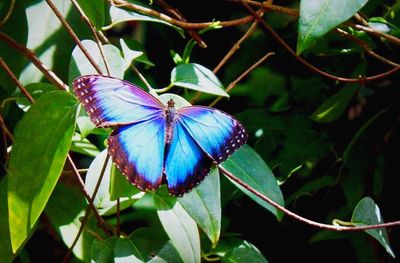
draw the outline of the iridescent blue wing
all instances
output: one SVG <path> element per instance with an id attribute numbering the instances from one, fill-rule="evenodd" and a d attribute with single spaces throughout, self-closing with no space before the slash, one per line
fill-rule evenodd
<path id="1" fill-rule="evenodd" d="M 74 91 L 80 102 L 83 104 L 91 119 L 98 127 L 103 127 L 127 124 L 156 117 L 163 112 L 164 106 L 159 100 L 131 83 L 121 80 L 115 78 L 97 75 L 87 75 L 77 78 L 73 83 Z"/>
<path id="2" fill-rule="evenodd" d="M 215 162 L 220 163 L 227 159 L 232 153 L 242 145 L 246 143 L 248 136 L 242 125 L 234 118 L 228 114 L 219 110 L 213 108 L 198 106 L 181 107 L 177 112 L 179 120 L 191 136 L 197 143 Z"/>
<path id="3" fill-rule="evenodd" d="M 176 196 L 180 196 L 187 192 L 204 179 L 204 178 L 208 173 L 213 162 L 209 156 L 202 150 L 186 129 L 181 122 L 177 121 L 174 124 L 173 134 L 171 144 L 168 145 L 166 151 L 165 168 L 165 172 L 168 188 L 170 193 Z"/>
<path id="4" fill-rule="evenodd" d="M 165 140 L 165 117 L 160 116 L 147 120 L 128 125 L 121 126 L 114 130 L 108 139 L 109 152 L 114 162 L 119 169 L 128 179 L 132 183 L 142 190 L 153 190 L 158 188 L 162 182 L 164 158 Z"/>

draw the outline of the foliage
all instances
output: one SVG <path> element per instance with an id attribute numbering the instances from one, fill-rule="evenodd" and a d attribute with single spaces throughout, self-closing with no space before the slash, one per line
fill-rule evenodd
<path id="1" fill-rule="evenodd" d="M 252 1 L 196 1 L 52 0 L 0 1 L 0 122 L 2 133 L 0 188 L 0 257 L 2 262 L 41 262 L 45 258 L 53 262 L 243 262 L 286 262 L 296 255 L 298 261 L 317 262 L 345 261 L 356 262 L 393 262 L 400 254 L 399 228 L 373 228 L 355 233 L 332 231 L 385 223 L 383 218 L 398 226 L 400 217 L 396 187 L 399 135 L 399 52 L 400 5 L 398 1 L 360 1 L 299 0 L 284 4 Z M 169 196 L 164 186 L 153 192 L 141 192 L 129 183 L 107 157 L 106 140 L 112 129 L 95 127 L 74 96 L 71 85 L 74 78 L 87 74 L 103 74 L 125 79 L 137 84 L 164 102 L 173 97 L 178 107 L 191 103 L 210 105 L 235 115 L 244 125 L 249 134 L 249 141 L 218 167 L 213 167 L 204 181 L 182 197 Z M 321 229 L 307 226 L 313 222 L 292 220 L 297 215 L 324 223 Z M 284 207 L 296 214 L 285 214 Z"/>

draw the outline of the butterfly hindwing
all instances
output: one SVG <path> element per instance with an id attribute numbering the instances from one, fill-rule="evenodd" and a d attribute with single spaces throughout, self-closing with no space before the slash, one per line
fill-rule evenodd
<path id="1" fill-rule="evenodd" d="M 167 148 L 166 152 L 165 169 L 167 184 L 170 193 L 177 196 L 180 196 L 187 192 L 204 179 L 204 178 L 208 173 L 213 162 L 210 158 L 198 145 L 182 124 L 178 120 L 174 126 L 173 134 L 171 143 Z"/>
<path id="2" fill-rule="evenodd" d="M 128 125 L 121 126 L 114 130 L 108 139 L 108 144 L 109 152 L 114 162 L 122 173 L 127 177 L 130 182 L 142 190 L 153 190 L 158 188 L 162 182 L 165 142 L 165 119 L 162 115 L 152 119 Z"/>
<path id="3" fill-rule="evenodd" d="M 104 127 L 131 123 L 152 118 L 163 111 L 164 106 L 154 97 L 131 83 L 121 80 L 115 78 L 97 75 L 86 75 L 75 80 L 73 84 L 75 93 L 80 101 L 84 106 L 96 126 Z"/>
<path id="4" fill-rule="evenodd" d="M 184 107 L 178 110 L 179 120 L 193 138 L 208 155 L 212 157 L 212 159 L 218 163 L 220 163 L 227 159 L 232 153 L 247 141 L 248 136 L 242 125 L 235 119 L 231 116 L 219 110 L 207 107 L 197 106 L 192 106 L 188 107 Z"/>

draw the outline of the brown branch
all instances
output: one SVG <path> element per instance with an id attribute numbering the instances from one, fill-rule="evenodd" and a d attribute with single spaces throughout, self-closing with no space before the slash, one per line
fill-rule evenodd
<path id="1" fill-rule="evenodd" d="M 17 86 L 24 95 L 28 100 L 31 104 L 35 102 L 33 98 L 14 74 L 10 69 L 3 59 L 0 56 L 0 65 L 4 70 L 6 73 L 10 78 Z"/>
<path id="2" fill-rule="evenodd" d="M 185 22 L 178 20 L 166 15 L 151 9 L 142 6 L 136 5 L 126 1 L 122 0 L 107 0 L 113 5 L 119 7 L 125 7 L 131 10 L 150 16 L 155 17 L 169 23 L 185 29 L 201 29 L 206 28 L 216 22 L 209 22 L 195 23 Z M 219 25 L 225 27 L 236 26 L 240 25 L 245 24 L 254 20 L 253 16 L 247 16 L 242 18 L 228 21 L 223 21 L 219 22 Z"/>
<path id="3" fill-rule="evenodd" d="M 361 30 L 368 33 L 369 34 L 380 38 L 384 38 L 391 42 L 392 43 L 398 45 L 400 45 L 400 39 L 388 34 L 378 31 L 374 30 L 373 28 L 364 26 L 362 25 L 357 24 L 353 26 L 355 27 L 354 28 Z"/>
<path id="4" fill-rule="evenodd" d="M 359 83 L 363 81 L 367 82 L 377 80 L 383 78 L 392 74 L 400 70 L 400 66 L 395 67 L 383 73 L 371 76 L 363 77 L 362 80 L 359 78 L 347 78 L 336 76 L 321 70 L 313 65 L 309 63 L 304 59 L 296 54 L 296 52 L 276 33 L 265 21 L 260 18 L 257 14 L 248 4 L 241 0 L 242 4 L 248 11 L 248 12 L 252 14 L 254 18 L 258 20 L 261 26 L 277 40 L 292 56 L 302 64 L 311 70 L 317 73 L 326 78 L 336 81 L 351 83 Z"/>
<path id="5" fill-rule="evenodd" d="M 60 89 L 67 90 L 69 89 L 67 85 L 63 83 L 63 81 L 53 72 L 44 65 L 37 57 L 33 51 L 16 42 L 16 41 L 4 33 L 0 31 L 0 40 L 2 41 L 11 47 L 19 51 L 33 63 L 45 76 L 48 80 L 58 88 Z"/>
<path id="6" fill-rule="evenodd" d="M 271 199 L 253 188 L 245 183 L 228 171 L 222 167 L 218 166 L 219 170 L 230 179 L 243 187 L 247 190 L 254 194 L 258 197 L 265 201 L 280 211 L 293 218 L 301 222 L 311 226 L 316 227 L 323 229 L 336 231 L 341 232 L 360 231 L 373 229 L 386 228 L 397 226 L 400 226 L 400 221 L 396 221 L 378 224 L 361 226 L 352 226 L 348 227 L 342 226 L 338 226 L 321 223 L 305 218 L 289 210 L 275 202 Z"/>
<path id="7" fill-rule="evenodd" d="M 6 125 L 2 116 L 0 114 L 0 127 L 1 127 L 3 131 L 5 136 L 8 137 L 9 140 L 12 141 L 13 141 L 13 136 L 12 134 L 8 129 Z"/>
<path id="8" fill-rule="evenodd" d="M 71 36 L 73 40 L 78 46 L 89 61 L 93 67 L 94 67 L 98 74 L 102 75 L 102 71 L 97 63 L 96 63 L 87 50 L 80 41 L 79 39 L 71 27 L 63 16 L 51 0 L 46 0 L 47 3 L 54 13 L 58 18 L 67 31 L 67 33 Z"/>
<path id="9" fill-rule="evenodd" d="M 174 8 L 164 1 L 162 0 L 156 0 L 156 2 L 168 12 L 179 20 L 183 22 L 187 22 L 187 21 L 183 16 L 180 11 L 175 8 Z M 188 29 L 187 31 L 188 33 L 192 38 L 201 48 L 207 48 L 207 46 L 205 42 L 202 39 L 197 32 L 191 29 Z"/>
<path id="10" fill-rule="evenodd" d="M 253 70 L 266 60 L 269 56 L 276 54 L 273 52 L 269 52 L 260 59 L 250 67 L 246 70 L 236 79 L 230 83 L 226 89 L 226 91 L 227 93 L 233 89 L 237 84 L 238 83 Z M 224 97 L 220 96 L 218 96 L 212 103 L 211 102 L 209 106 L 212 107 L 219 101 Z"/>

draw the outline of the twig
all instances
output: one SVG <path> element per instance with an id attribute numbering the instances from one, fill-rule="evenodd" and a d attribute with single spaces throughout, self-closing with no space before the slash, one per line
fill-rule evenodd
<path id="1" fill-rule="evenodd" d="M 108 75 L 110 76 L 110 70 L 108 64 L 108 62 L 105 56 L 103 47 L 101 43 L 100 39 L 97 33 L 97 31 L 89 19 L 83 11 L 79 5 L 76 1 L 77 0 L 71 0 L 72 3 L 77 10 L 84 21 L 88 26 L 92 33 L 96 41 L 98 47 Z"/>
<path id="2" fill-rule="evenodd" d="M 131 10 L 147 15 L 158 18 L 164 21 L 185 29 L 201 29 L 206 28 L 213 24 L 214 22 L 193 23 L 180 21 L 164 14 L 160 13 L 156 11 L 142 6 L 136 5 L 126 1 L 122 0 L 108 0 L 110 4 L 121 7 L 125 7 Z M 247 16 L 242 18 L 229 21 L 223 21 L 219 22 L 219 25 L 224 27 L 235 26 L 248 23 L 255 19 L 251 16 Z"/>
<path id="3" fill-rule="evenodd" d="M 0 31 L 0 40 L 4 42 L 12 48 L 13 48 L 19 51 L 25 56 L 44 74 L 48 80 L 58 88 L 60 89 L 67 90 L 69 89 L 67 85 L 63 83 L 63 81 L 53 72 L 44 65 L 37 57 L 33 51 L 16 42 L 16 41 L 4 33 Z"/>
<path id="4" fill-rule="evenodd" d="M 239 82 L 253 70 L 266 60 L 269 56 L 276 54 L 273 52 L 269 52 L 260 59 L 250 67 L 246 70 L 236 79 L 230 83 L 226 89 L 226 91 L 227 93 L 234 88 L 237 84 Z M 209 106 L 212 107 L 224 97 L 220 96 L 219 95 L 212 103 L 211 102 Z"/>
<path id="5" fill-rule="evenodd" d="M 353 226 L 347 227 L 341 226 L 337 226 L 321 223 L 305 218 L 289 210 L 275 202 L 268 197 L 262 194 L 242 181 L 231 173 L 222 167 L 218 166 L 219 170 L 230 179 L 237 183 L 260 198 L 268 203 L 272 206 L 281 211 L 287 215 L 299 221 L 308 225 L 328 230 L 338 231 L 339 232 L 360 231 L 373 229 L 386 228 L 397 226 L 400 226 L 400 221 L 396 221 L 379 224 L 360 226 Z"/>
<path id="6" fill-rule="evenodd" d="M 4 70 L 6 73 L 17 86 L 24 95 L 28 100 L 30 103 L 34 103 L 35 102 L 33 98 L 25 88 L 20 82 L 10 69 L 3 59 L 0 56 L 0 65 Z"/>
<path id="7" fill-rule="evenodd" d="M 372 27 L 368 27 L 361 25 L 358 24 L 354 25 L 354 29 L 355 28 L 363 31 L 374 36 L 384 38 L 391 42 L 392 43 L 398 45 L 400 45 L 400 39 L 388 34 L 384 33 L 380 31 L 377 31 L 371 28 Z"/>
<path id="8" fill-rule="evenodd" d="M 187 21 L 183 16 L 177 9 L 170 6 L 169 4 L 162 0 L 156 0 L 156 2 L 172 15 L 176 17 L 179 20 L 184 22 L 188 22 Z M 188 32 L 188 33 L 197 44 L 202 48 L 207 48 L 207 45 L 197 33 L 196 31 L 190 29 L 186 31 Z"/>
<path id="9" fill-rule="evenodd" d="M 80 41 L 79 39 L 71 27 L 63 16 L 56 7 L 51 0 L 46 0 L 47 3 L 54 13 L 56 15 L 67 31 L 67 32 L 78 46 L 89 61 L 93 67 L 94 67 L 98 74 L 102 74 L 102 71 L 98 65 L 91 56 L 87 50 Z"/>
<path id="10" fill-rule="evenodd" d="M 242 0 L 241 1 L 242 5 L 253 15 L 255 19 L 257 19 L 262 27 L 274 37 L 293 57 L 305 66 L 317 73 L 327 78 L 332 80 L 350 83 L 360 83 L 360 81 L 365 81 L 367 82 L 377 80 L 388 76 L 400 70 L 400 66 L 395 67 L 383 73 L 371 76 L 365 77 L 361 80 L 358 78 L 347 78 L 336 76 L 321 70 L 309 63 L 304 59 L 296 54 L 296 52 L 276 33 L 265 21 L 258 17 L 257 13 L 246 3 Z"/>
<path id="11" fill-rule="evenodd" d="M 79 239 L 80 235 L 81 235 L 86 224 L 89 216 L 89 213 L 91 206 L 88 206 L 85 211 L 85 213 L 83 219 L 82 219 L 80 227 L 77 233 L 73 242 L 69 248 L 67 253 L 64 257 L 62 262 L 68 262 L 70 256 L 75 246 Z M 109 158 L 109 156 L 107 153 L 102 169 L 101 169 L 99 177 L 96 183 L 95 187 L 91 196 L 89 196 L 88 202 L 93 204 L 95 198 L 99 188 L 105 172 L 105 170 L 107 166 Z M 94 209 L 95 215 L 98 214 L 96 209 Z M 104 224 L 104 221 L 101 223 Z"/>
<path id="12" fill-rule="evenodd" d="M 68 153 L 67 158 L 67 159 L 72 168 L 72 169 L 74 172 L 75 177 L 78 179 L 79 185 L 81 189 L 80 189 L 84 195 L 87 200 L 89 204 L 89 205 L 93 211 L 99 226 L 103 229 L 103 231 L 107 234 L 109 233 L 108 229 L 105 226 L 105 222 L 103 218 L 99 215 L 97 210 L 90 195 L 88 193 L 85 188 L 85 185 L 80 175 L 78 170 L 75 165 L 70 155 Z"/>
<path id="13" fill-rule="evenodd" d="M 13 141 L 13 136 L 11 132 L 10 132 L 6 126 L 6 125 L 2 116 L 0 114 L 0 125 L 3 131 L 5 136 L 8 137 L 9 140 L 12 141 Z"/>
<path id="14" fill-rule="evenodd" d="M 13 12 L 15 6 L 16 0 L 11 0 L 9 8 L 4 18 L 0 22 L 0 27 L 6 23 L 10 17 Z"/>

